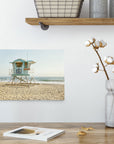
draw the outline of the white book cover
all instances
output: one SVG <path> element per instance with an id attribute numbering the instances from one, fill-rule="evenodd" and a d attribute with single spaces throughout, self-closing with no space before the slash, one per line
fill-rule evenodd
<path id="1" fill-rule="evenodd" d="M 60 135 L 64 133 L 65 132 L 64 130 L 54 129 L 43 128 L 35 127 L 23 126 L 25 127 L 22 127 L 6 132 L 2 135 L 6 136 L 20 138 L 30 139 L 35 140 L 47 141 Z"/>

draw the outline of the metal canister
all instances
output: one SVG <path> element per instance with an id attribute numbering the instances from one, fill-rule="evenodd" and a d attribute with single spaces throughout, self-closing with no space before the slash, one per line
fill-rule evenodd
<path id="1" fill-rule="evenodd" d="M 108 16 L 108 0 L 89 0 L 90 2 L 90 4 L 89 9 L 90 7 L 89 16 L 91 18 L 107 18 Z M 114 1 L 114 0 L 111 0 L 113 1 Z"/>
<path id="2" fill-rule="evenodd" d="M 114 0 L 110 0 L 110 17 L 114 18 Z"/>

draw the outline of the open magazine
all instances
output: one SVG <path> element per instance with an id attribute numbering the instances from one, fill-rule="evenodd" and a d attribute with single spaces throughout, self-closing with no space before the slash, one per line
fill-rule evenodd
<path id="1" fill-rule="evenodd" d="M 6 132 L 2 135 L 6 136 L 19 138 L 23 138 L 35 140 L 47 141 L 60 135 L 64 133 L 66 131 L 62 130 L 52 129 L 45 128 L 33 127 L 26 126 L 22 127 Z"/>

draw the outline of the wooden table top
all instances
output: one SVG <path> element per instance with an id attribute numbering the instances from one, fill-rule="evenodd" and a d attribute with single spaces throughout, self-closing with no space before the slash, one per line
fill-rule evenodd
<path id="1" fill-rule="evenodd" d="M 112 128 L 106 128 L 104 124 L 102 123 L 0 123 L 0 144 L 46 144 L 44 143 L 53 144 L 114 144 L 114 129 Z M 5 137 L 3 136 L 3 132 L 17 128 L 23 126 L 32 126 L 48 128 L 64 129 L 66 133 L 54 139 L 47 142 L 38 141 L 34 140 L 21 139 L 17 138 Z M 88 132 L 87 135 L 83 136 L 77 136 L 77 133 L 81 127 L 92 127 L 96 129 Z"/>

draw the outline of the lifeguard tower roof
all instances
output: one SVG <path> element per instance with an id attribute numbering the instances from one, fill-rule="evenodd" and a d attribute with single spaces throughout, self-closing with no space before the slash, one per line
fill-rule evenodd
<path id="1" fill-rule="evenodd" d="M 9 63 L 21 62 L 28 62 L 32 64 L 37 63 L 31 60 L 27 60 L 27 61 L 23 59 L 17 59 L 12 62 Z"/>
<path id="2" fill-rule="evenodd" d="M 28 70 L 29 71 L 32 64 L 37 63 L 31 60 L 17 59 L 12 62 L 9 63 L 12 63 L 13 67 L 13 71 L 12 76 L 31 76 L 28 74 Z"/>

